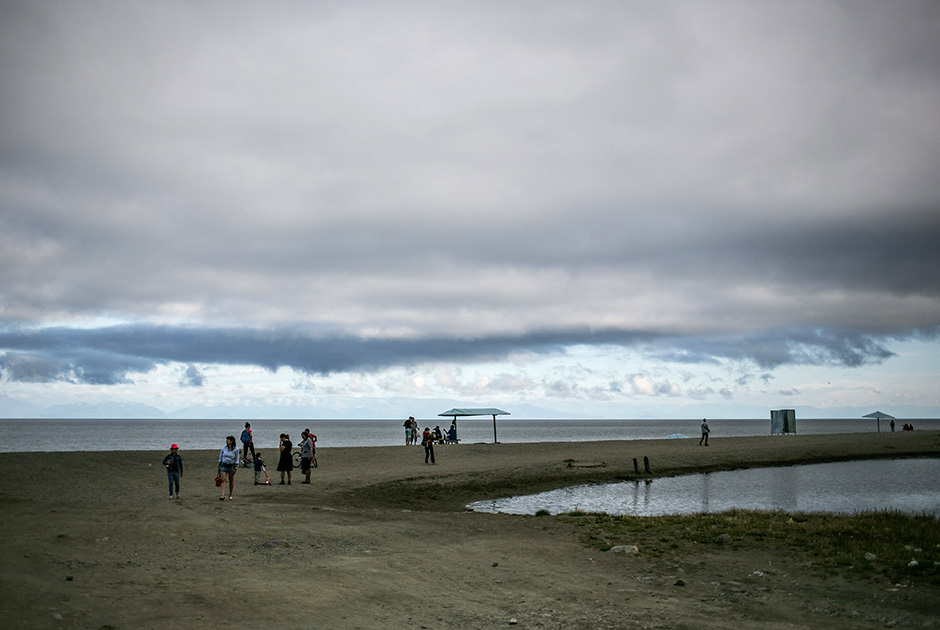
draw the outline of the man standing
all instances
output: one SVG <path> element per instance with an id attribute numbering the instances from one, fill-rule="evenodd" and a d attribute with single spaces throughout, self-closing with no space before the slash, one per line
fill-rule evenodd
<path id="1" fill-rule="evenodd" d="M 305 477 L 304 481 L 300 482 L 303 484 L 310 484 L 311 465 L 313 450 L 313 441 L 308 430 L 305 429 L 302 433 L 303 440 L 301 443 L 301 470 Z"/>
<path id="2" fill-rule="evenodd" d="M 255 456 L 255 450 L 253 442 L 253 434 L 250 423 L 246 421 L 244 430 L 241 434 L 240 439 L 244 446 L 244 451 L 243 460 L 250 461 L 248 456 L 250 451 L 252 458 Z"/>
<path id="3" fill-rule="evenodd" d="M 710 430 L 709 426 L 707 424 L 707 419 L 703 418 L 701 426 L 701 433 L 702 437 L 700 439 L 699 445 L 702 445 L 704 440 L 704 445 L 708 447 L 708 437 Z"/>

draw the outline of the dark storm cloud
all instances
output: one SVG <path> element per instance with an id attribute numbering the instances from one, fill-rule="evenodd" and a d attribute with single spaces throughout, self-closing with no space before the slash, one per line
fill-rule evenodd
<path id="1" fill-rule="evenodd" d="M 735 338 L 699 339 L 668 337 L 633 331 L 615 330 L 569 330 L 478 338 L 366 339 L 349 336 L 311 336 L 298 329 L 251 330 L 233 329 L 198 329 L 140 326 L 121 326 L 91 330 L 56 328 L 28 331 L 8 330 L 0 334 L 0 348 L 7 350 L 0 358 L 0 368 L 8 380 L 33 382 L 66 381 L 102 384 L 126 383 L 132 373 L 149 371 L 159 365 L 173 362 L 189 364 L 180 384 L 199 387 L 205 381 L 202 372 L 192 364 L 252 365 L 271 370 L 286 367 L 312 374 L 374 370 L 387 367 L 439 361 L 454 362 L 504 359 L 512 353 L 563 353 L 568 346 L 579 345 L 608 346 L 638 349 L 656 359 L 688 363 L 716 363 L 722 360 L 750 361 L 765 369 L 787 365 L 841 365 L 853 367 L 883 360 L 893 355 L 879 339 L 851 331 L 789 329 Z"/>
<path id="2" fill-rule="evenodd" d="M 172 361 L 187 366 L 179 383 L 199 388 L 205 364 L 291 367 L 313 375 L 439 361 L 501 359 L 518 352 L 553 353 L 578 344 L 634 348 L 651 358 L 699 365 L 742 360 L 767 371 L 782 365 L 864 365 L 891 357 L 890 340 L 933 333 L 940 322 L 940 26 L 936 2 L 728 2 L 613 3 L 265 3 L 0 3 L 0 321 L 11 323 L 0 337 L 4 378 L 25 382 L 66 381 L 113 384 Z M 99 320 L 140 325 L 92 327 Z"/>
<path id="3" fill-rule="evenodd" d="M 205 376 L 197 367 L 190 365 L 185 370 L 181 376 L 180 385 L 186 387 L 202 387 L 205 383 Z"/>

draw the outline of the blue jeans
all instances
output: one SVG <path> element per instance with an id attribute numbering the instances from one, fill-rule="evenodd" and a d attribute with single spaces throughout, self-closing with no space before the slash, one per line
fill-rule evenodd
<path id="1" fill-rule="evenodd" d="M 179 493 L 180 483 L 180 473 L 178 472 L 167 471 L 169 491 L 169 495 L 173 496 L 175 486 L 175 493 L 178 497 Z"/>

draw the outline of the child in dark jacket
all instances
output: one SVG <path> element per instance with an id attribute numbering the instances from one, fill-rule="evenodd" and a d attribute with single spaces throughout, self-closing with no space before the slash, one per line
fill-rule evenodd
<path id="1" fill-rule="evenodd" d="M 260 451 L 256 453 L 253 461 L 254 465 L 254 485 L 270 485 L 270 481 L 268 479 Z"/>
<path id="2" fill-rule="evenodd" d="M 166 455 L 162 462 L 167 471 L 169 491 L 169 499 L 174 499 L 174 487 L 175 489 L 175 498 L 179 499 L 180 481 L 183 471 L 183 462 L 181 457 L 178 453 L 178 444 L 172 444 L 170 448 L 170 453 Z"/>

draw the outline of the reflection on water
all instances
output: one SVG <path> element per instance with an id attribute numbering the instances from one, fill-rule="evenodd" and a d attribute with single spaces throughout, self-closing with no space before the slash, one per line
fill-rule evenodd
<path id="1" fill-rule="evenodd" d="M 671 514 L 713 513 L 734 509 L 849 513 L 884 510 L 895 510 L 913 514 L 927 513 L 940 516 L 940 458 L 922 459 L 870 460 L 786 467 L 751 469 L 565 488 L 541 494 L 477 502 L 467 507 L 480 512 L 519 514 L 534 514 L 541 510 L 556 514 L 578 510 L 623 515 L 652 516 Z"/>

